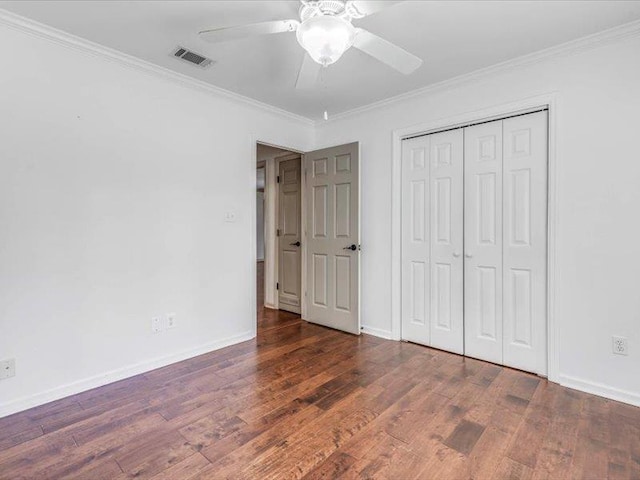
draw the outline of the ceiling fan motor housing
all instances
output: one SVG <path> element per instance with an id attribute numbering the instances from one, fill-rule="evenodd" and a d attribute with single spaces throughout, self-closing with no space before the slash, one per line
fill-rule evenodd
<path id="1" fill-rule="evenodd" d="M 347 12 L 347 5 L 349 2 L 342 0 L 301 0 L 302 5 L 300 9 L 300 17 L 302 22 L 310 18 L 318 16 L 334 16 L 343 18 L 349 22 L 351 19 Z"/>

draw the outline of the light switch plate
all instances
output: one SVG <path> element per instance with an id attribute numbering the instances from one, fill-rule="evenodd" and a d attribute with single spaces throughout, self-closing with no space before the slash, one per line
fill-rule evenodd
<path id="1" fill-rule="evenodd" d="M 224 221 L 228 223 L 235 223 L 236 221 L 236 213 L 233 211 L 226 211 L 224 215 Z"/>

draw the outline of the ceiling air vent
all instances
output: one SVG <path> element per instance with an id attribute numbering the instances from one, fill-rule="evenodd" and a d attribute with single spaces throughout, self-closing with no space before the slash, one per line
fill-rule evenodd
<path id="1" fill-rule="evenodd" d="M 182 47 L 177 47 L 172 55 L 184 61 L 198 66 L 202 68 L 205 68 L 211 65 L 214 62 L 210 59 L 187 49 Z"/>

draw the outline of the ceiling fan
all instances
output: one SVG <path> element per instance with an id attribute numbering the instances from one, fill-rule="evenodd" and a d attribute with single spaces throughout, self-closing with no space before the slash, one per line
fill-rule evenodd
<path id="1" fill-rule="evenodd" d="M 415 71 L 422 63 L 421 59 L 392 43 L 366 30 L 352 25 L 352 20 L 357 20 L 380 10 L 393 2 L 356 0 L 301 0 L 300 21 L 294 19 L 270 21 L 239 26 L 199 31 L 199 35 L 203 40 L 213 43 L 231 41 L 256 36 L 288 32 L 296 32 L 297 40 L 307 52 L 301 65 L 296 84 L 297 89 L 311 88 L 315 85 L 320 69 L 337 61 L 347 49 L 353 46 L 400 72 L 407 75 Z"/>

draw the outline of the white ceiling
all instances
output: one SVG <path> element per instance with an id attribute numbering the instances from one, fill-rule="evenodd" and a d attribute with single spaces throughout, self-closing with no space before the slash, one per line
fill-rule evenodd
<path id="1" fill-rule="evenodd" d="M 401 75 L 356 49 L 351 49 L 324 73 L 323 85 L 311 91 L 296 91 L 294 87 L 303 52 L 294 35 L 287 33 L 215 45 L 202 42 L 195 34 L 203 29 L 280 19 L 297 18 L 298 1 L 56 1 L 0 1 L 0 7 L 62 30 L 235 92 L 313 119 L 319 118 L 325 108 L 333 115 L 577 38 L 640 18 L 640 1 L 409 1 L 397 3 L 376 14 L 354 22 L 414 53 L 424 60 L 423 66 L 411 76 Z M 210 57 L 217 62 L 206 71 L 184 63 L 169 55 L 178 44 Z"/>

